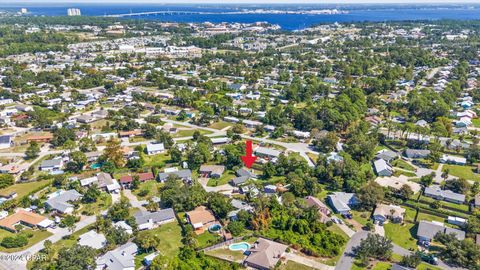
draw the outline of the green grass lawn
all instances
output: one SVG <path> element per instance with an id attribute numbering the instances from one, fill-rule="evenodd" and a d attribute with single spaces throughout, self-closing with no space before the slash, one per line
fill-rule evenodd
<path id="1" fill-rule="evenodd" d="M 198 247 L 201 248 L 207 247 L 215 244 L 221 241 L 221 237 L 217 234 L 213 234 L 207 231 L 197 236 L 196 235 L 197 244 L 198 242 Z"/>
<path id="2" fill-rule="evenodd" d="M 424 262 L 423 262 L 415 269 L 420 270 L 441 270 L 441 268 L 428 264 Z"/>
<path id="3" fill-rule="evenodd" d="M 211 134 L 212 132 L 206 130 L 194 129 L 181 129 L 183 130 L 179 130 L 171 137 L 176 138 L 177 138 L 193 136 L 194 132 L 198 130 L 202 135 Z"/>
<path id="4" fill-rule="evenodd" d="M 47 238 L 52 235 L 52 233 L 44 230 L 38 230 L 27 229 L 23 230 L 26 232 L 30 232 L 34 235 L 32 237 L 28 239 L 28 243 L 26 246 L 18 248 L 10 248 L 8 249 L 1 246 L 0 247 L 0 252 L 5 252 L 9 253 L 16 252 L 24 250 L 41 241 Z M 0 239 L 3 240 L 3 238 L 10 236 L 14 236 L 15 234 L 5 230 L 1 229 L 0 230 Z"/>
<path id="5" fill-rule="evenodd" d="M 456 165 L 446 164 L 443 166 L 443 170 L 447 169 L 448 167 L 449 171 L 449 174 L 453 176 L 454 176 L 468 180 L 480 181 L 480 175 L 473 172 L 475 168 L 472 166 L 466 166 Z"/>
<path id="6" fill-rule="evenodd" d="M 232 179 L 236 177 L 235 172 L 231 171 L 227 171 L 219 178 L 210 178 L 207 184 L 207 186 L 212 186 L 212 187 L 226 184 Z"/>
<path id="7" fill-rule="evenodd" d="M 181 228 L 176 221 L 172 222 L 166 224 L 160 225 L 160 227 L 150 230 L 143 231 L 138 234 L 158 235 L 161 240 L 159 245 L 156 249 L 163 255 L 169 257 L 173 257 L 177 255 L 179 251 L 179 249 L 182 245 L 181 241 L 182 237 Z"/>
<path id="8" fill-rule="evenodd" d="M 428 214 L 423 212 L 420 209 L 417 219 L 417 221 L 425 220 L 428 221 L 434 221 L 445 222 L 445 218 L 433 215 Z"/>
<path id="9" fill-rule="evenodd" d="M 278 269 L 283 270 L 311 270 L 312 268 L 308 266 L 292 261 L 287 261 L 287 263 L 286 264 L 282 264 Z"/>
<path id="10" fill-rule="evenodd" d="M 150 180 L 144 182 L 140 184 L 138 188 L 132 191 L 133 194 L 140 200 L 142 200 L 150 198 L 154 196 L 158 196 L 159 194 L 159 188 L 164 184 L 158 182 L 154 180 Z M 142 194 L 146 192 L 147 190 L 148 192 L 144 197 L 140 196 L 140 194 Z"/>
<path id="11" fill-rule="evenodd" d="M 411 165 L 405 161 L 401 159 L 397 159 L 392 162 L 392 166 L 404 169 L 410 171 L 415 171 L 415 168 Z"/>
<path id="12" fill-rule="evenodd" d="M 372 269 L 373 270 L 387 270 L 391 268 L 392 264 L 388 262 L 377 262 Z"/>
<path id="13" fill-rule="evenodd" d="M 414 237 L 416 234 L 416 228 L 415 224 L 411 223 L 405 223 L 404 225 L 398 224 L 390 223 L 384 224 L 385 233 L 386 237 L 392 240 L 392 242 L 404 248 L 408 249 L 417 250 L 416 240 Z"/>
<path id="14" fill-rule="evenodd" d="M 352 211 L 352 216 L 354 220 L 361 224 L 365 226 L 370 220 L 370 218 L 371 212 L 365 211 Z"/>
<path id="15" fill-rule="evenodd" d="M 244 258 L 246 256 L 244 256 L 242 251 L 233 251 L 231 250 L 227 247 L 222 247 L 224 248 L 220 248 L 213 250 L 205 252 L 205 254 L 223 259 L 225 259 L 237 262 L 241 262 Z"/>
<path id="16" fill-rule="evenodd" d="M 163 154 L 151 155 L 152 156 L 145 155 L 144 158 L 145 162 L 144 167 L 163 167 L 167 163 L 170 161 L 170 155 L 169 157 L 168 153 L 161 153 Z"/>
<path id="17" fill-rule="evenodd" d="M 223 121 L 220 121 L 216 122 L 209 126 L 209 128 L 211 128 L 221 130 L 227 127 L 232 126 L 233 126 L 233 124 L 228 122 Z"/>
<path id="18" fill-rule="evenodd" d="M 86 215 L 95 215 L 106 209 L 110 206 L 112 205 L 112 198 L 110 194 L 106 193 L 101 193 L 101 194 L 97 199 L 97 201 L 93 203 L 83 204 L 81 210 L 80 208 L 80 212 Z"/>
<path id="19" fill-rule="evenodd" d="M 478 118 L 474 118 L 476 119 L 472 119 L 472 123 L 474 127 L 478 127 L 476 128 L 480 127 L 480 119 Z"/>
<path id="20" fill-rule="evenodd" d="M 0 195 L 6 195 L 12 192 L 16 192 L 19 199 L 35 191 L 47 186 L 51 183 L 51 180 L 42 180 L 40 181 L 31 182 L 25 183 L 18 183 L 3 189 L 0 189 Z"/>

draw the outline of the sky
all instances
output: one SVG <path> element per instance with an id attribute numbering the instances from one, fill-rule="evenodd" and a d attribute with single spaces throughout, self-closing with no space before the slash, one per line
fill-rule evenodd
<path id="1" fill-rule="evenodd" d="M 209 4 L 213 3 L 218 4 L 235 4 L 239 3 L 258 4 L 264 3 L 271 4 L 286 4 L 284 3 L 295 4 L 299 3 L 306 4 L 327 4 L 341 4 L 364 3 L 378 3 L 382 4 L 395 3 L 411 4 L 424 3 L 476 3 L 480 4 L 480 0 L 134 0 L 136 1 L 128 0 L 0 0 L 0 4 L 16 2 L 21 3 L 95 3 L 126 3 L 130 4 L 135 3 L 152 3 L 160 4 L 164 3 L 169 4 L 190 3 L 197 4 Z"/>

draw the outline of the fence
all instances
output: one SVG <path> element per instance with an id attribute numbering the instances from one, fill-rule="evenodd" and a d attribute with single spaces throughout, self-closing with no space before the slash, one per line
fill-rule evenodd
<path id="1" fill-rule="evenodd" d="M 201 251 L 205 252 L 219 248 L 224 247 L 224 246 L 232 244 L 238 241 L 243 239 L 246 236 L 241 236 L 243 237 L 238 237 L 230 239 L 220 243 L 207 247 L 200 250 Z"/>

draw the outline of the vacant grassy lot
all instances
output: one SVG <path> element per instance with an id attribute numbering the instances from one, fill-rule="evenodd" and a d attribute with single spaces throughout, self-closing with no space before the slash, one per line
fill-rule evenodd
<path id="1" fill-rule="evenodd" d="M 480 175 L 473 172 L 475 168 L 472 166 L 468 166 L 454 165 L 446 164 L 443 166 L 443 170 L 448 169 L 450 175 L 454 176 L 468 180 L 480 181 Z"/>
<path id="2" fill-rule="evenodd" d="M 197 244 L 198 242 L 198 247 L 201 248 L 207 247 L 215 244 L 221 241 L 221 237 L 217 234 L 213 234 L 207 231 L 197 236 L 196 235 Z"/>
<path id="3" fill-rule="evenodd" d="M 220 122 L 216 122 L 209 126 L 209 128 L 217 129 L 221 130 L 227 127 L 232 126 L 233 126 L 233 124 L 228 122 L 222 121 L 218 121 Z"/>
<path id="4" fill-rule="evenodd" d="M 152 155 L 151 156 L 145 155 L 144 157 L 145 163 L 145 167 L 163 167 L 167 163 L 170 161 L 170 157 L 167 152 L 162 154 Z"/>
<path id="5" fill-rule="evenodd" d="M 397 159 L 393 161 L 392 164 L 395 167 L 402 168 L 402 169 L 410 171 L 415 171 L 415 168 L 411 165 L 405 161 L 401 159 Z"/>
<path id="6" fill-rule="evenodd" d="M 177 255 L 179 251 L 179 249 L 182 245 L 181 240 L 182 239 L 181 228 L 176 221 L 164 224 L 157 228 L 151 230 L 145 231 L 140 232 L 140 234 L 157 235 L 161 240 L 159 245 L 156 249 L 163 255 L 169 257 L 173 257 Z"/>
<path id="7" fill-rule="evenodd" d="M 139 200 L 143 200 L 146 199 L 159 195 L 159 188 L 164 184 L 162 183 L 158 183 L 158 182 L 154 180 L 150 180 L 140 184 L 138 188 L 132 191 L 133 194 L 136 195 Z M 140 196 L 144 194 L 147 194 L 143 196 Z"/>
<path id="8" fill-rule="evenodd" d="M 3 189 L 0 189 L 0 195 L 7 195 L 11 193 L 12 192 L 16 192 L 19 199 L 29 194 L 34 191 L 38 190 L 49 185 L 51 181 L 52 180 L 42 180 L 40 181 L 31 182 L 25 183 L 18 183 Z"/>
<path id="9" fill-rule="evenodd" d="M 416 250 L 417 249 L 416 240 L 414 237 L 417 229 L 415 224 L 411 223 L 405 223 L 404 225 L 391 223 L 386 223 L 388 224 L 384 224 L 385 233 L 386 237 L 391 238 L 392 242 L 404 248 Z"/>
<path id="10" fill-rule="evenodd" d="M 287 261 L 287 263 L 286 264 L 282 264 L 279 268 L 281 270 L 311 270 L 312 268 L 302 264 L 292 261 Z"/>

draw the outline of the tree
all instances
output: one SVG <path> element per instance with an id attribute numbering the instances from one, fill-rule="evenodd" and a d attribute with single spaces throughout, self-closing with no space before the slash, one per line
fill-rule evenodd
<path id="1" fill-rule="evenodd" d="M 75 244 L 74 246 L 67 248 L 62 248 L 58 253 L 58 257 L 55 266 L 51 269 L 79 270 L 86 269 L 94 269 L 96 265 L 96 252 L 93 248 L 86 246 L 82 246 Z"/>
<path id="2" fill-rule="evenodd" d="M 333 151 L 334 150 L 339 139 L 338 138 L 334 132 L 328 132 L 328 133 L 324 135 L 313 141 L 313 145 L 320 151 L 324 153 L 328 153 Z"/>
<path id="3" fill-rule="evenodd" d="M 84 203 L 92 203 L 97 201 L 97 198 L 102 194 L 96 185 L 93 185 L 89 187 L 83 197 L 82 200 Z"/>
<path id="4" fill-rule="evenodd" d="M 451 179 L 444 182 L 444 188 L 452 191 L 458 193 L 465 194 L 469 191 L 471 187 L 470 183 L 466 180 L 462 178 L 454 178 L 456 179 Z"/>
<path id="5" fill-rule="evenodd" d="M 76 151 L 71 153 L 70 154 L 71 161 L 67 163 L 67 170 L 70 171 L 78 173 L 78 172 L 82 171 L 83 168 L 87 163 L 88 162 L 85 153 L 84 153 L 80 151 Z"/>
<path id="6" fill-rule="evenodd" d="M 404 256 L 400 262 L 400 265 L 411 268 L 416 269 L 417 267 L 421 262 L 421 256 L 417 253 L 415 253 L 410 255 Z"/>
<path id="7" fill-rule="evenodd" d="M 9 174 L 0 174 L 0 189 L 1 189 L 5 188 L 14 184 L 14 179 L 13 175 Z"/>
<path id="8" fill-rule="evenodd" d="M 86 137 L 81 139 L 80 138 L 79 147 L 80 151 L 85 152 L 89 152 L 96 151 L 97 149 L 95 142 L 90 138 Z"/>
<path id="9" fill-rule="evenodd" d="M 129 238 L 129 234 L 123 228 L 119 227 L 112 226 L 112 227 L 107 230 L 106 229 L 106 234 L 105 236 L 107 240 L 107 243 L 112 244 L 110 245 L 114 246 L 122 245 L 128 242 Z"/>
<path id="10" fill-rule="evenodd" d="M 76 140 L 76 136 L 74 131 L 71 129 L 65 128 L 63 127 L 58 129 L 53 132 L 53 137 L 51 142 L 53 146 L 57 147 L 62 146 L 69 140 L 73 142 Z"/>
<path id="11" fill-rule="evenodd" d="M 420 182 L 424 187 L 428 187 L 429 186 L 433 183 L 434 175 L 436 173 L 430 173 L 432 174 L 425 175 L 420 178 Z"/>
<path id="12" fill-rule="evenodd" d="M 210 209 L 214 212 L 217 217 L 222 218 L 226 218 L 228 214 L 233 208 L 231 204 L 229 199 L 219 193 L 209 193 L 208 204 L 209 209 Z"/>
<path id="13" fill-rule="evenodd" d="M 172 162 L 180 162 L 182 159 L 182 153 L 178 148 L 174 147 L 172 147 L 169 151 L 170 159 L 171 157 Z"/>
<path id="14" fill-rule="evenodd" d="M 409 199 L 414 193 L 410 186 L 406 184 L 404 184 L 399 190 L 397 194 L 398 194 L 398 196 L 405 200 Z"/>
<path id="15" fill-rule="evenodd" d="M 26 148 L 25 155 L 27 159 L 33 159 L 37 158 L 39 153 L 40 153 L 40 147 L 38 143 L 34 141 L 32 141 L 27 149 Z"/>
<path id="16" fill-rule="evenodd" d="M 386 260 L 390 258 L 392 254 L 393 246 L 392 241 L 388 239 L 377 234 L 368 234 L 367 238 L 361 240 L 360 245 L 354 248 L 353 250 L 357 259 L 361 260 L 364 265 L 366 265 L 369 258 L 372 258 L 380 260 Z"/>
<path id="17" fill-rule="evenodd" d="M 112 139 L 108 141 L 105 149 L 104 150 L 103 159 L 108 162 L 108 161 L 113 163 L 114 164 L 116 168 L 122 168 L 125 164 L 125 160 L 123 152 L 121 146 L 120 141 L 112 138 Z"/>
<path id="18" fill-rule="evenodd" d="M 62 219 L 61 224 L 60 222 L 61 227 L 65 227 L 69 229 L 70 232 L 73 232 L 75 225 L 75 224 L 77 220 L 75 216 L 71 215 L 67 215 Z"/>
<path id="19" fill-rule="evenodd" d="M 382 186 L 373 181 L 371 181 L 365 185 L 359 190 L 358 194 L 358 198 L 362 207 L 366 209 L 372 209 L 378 202 L 382 201 L 385 195 L 385 192 Z"/>
<path id="20" fill-rule="evenodd" d="M 150 233 L 149 231 L 141 231 L 143 232 L 139 232 L 137 236 L 134 240 L 134 241 L 139 247 L 148 252 L 152 250 L 152 249 L 156 249 L 160 244 L 162 240 L 161 240 L 159 235 Z"/>
<path id="21" fill-rule="evenodd" d="M 233 236 L 237 236 L 241 235 L 244 231 L 245 230 L 245 226 L 242 222 L 236 221 L 232 221 L 227 225 L 227 229 Z"/>
<path id="22" fill-rule="evenodd" d="M 120 201 L 112 205 L 112 207 L 108 210 L 107 215 L 108 218 L 115 222 L 122 220 L 126 220 L 129 216 L 129 212 L 130 204 L 127 199 L 123 198 Z"/>

